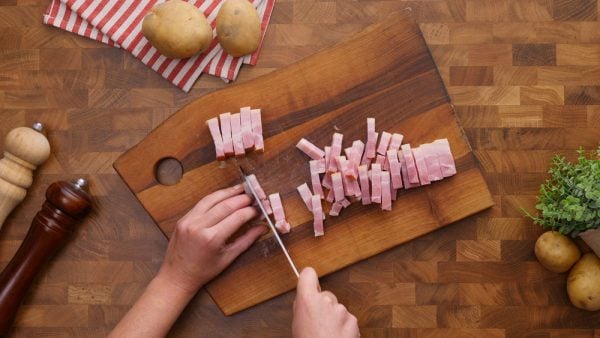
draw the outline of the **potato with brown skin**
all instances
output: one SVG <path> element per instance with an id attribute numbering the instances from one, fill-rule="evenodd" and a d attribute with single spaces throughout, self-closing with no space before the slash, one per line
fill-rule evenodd
<path id="1" fill-rule="evenodd" d="M 600 259 L 593 253 L 587 253 L 577 262 L 569 274 L 567 282 L 567 291 L 570 299 L 573 305 L 578 308 L 590 311 L 596 311 L 600 310 Z"/>
<path id="2" fill-rule="evenodd" d="M 188 58 L 204 51 L 209 47 L 212 41 L 212 30 L 204 14 L 197 8 L 193 5 L 185 1 L 179 0 L 171 0 L 164 3 L 154 6 L 144 18 L 142 26 L 142 31 L 144 35 L 157 50 L 166 57 L 176 59 Z"/>
<path id="3" fill-rule="evenodd" d="M 538 260 L 544 267 L 553 272 L 560 273 L 568 271 L 571 267 L 581 256 L 579 249 L 572 240 L 556 231 L 548 231 L 541 235 L 535 243 L 535 254 Z"/>
<path id="4" fill-rule="evenodd" d="M 225 51 L 232 56 L 237 57 L 249 54 L 253 52 L 257 49 L 260 42 L 261 34 L 261 24 L 259 16 L 256 10 L 248 0 L 226 0 L 220 9 L 216 19 L 216 31 L 219 42 Z"/>

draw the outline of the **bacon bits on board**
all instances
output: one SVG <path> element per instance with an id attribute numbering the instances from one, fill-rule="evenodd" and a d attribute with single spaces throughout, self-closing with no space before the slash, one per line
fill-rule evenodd
<path id="1" fill-rule="evenodd" d="M 262 132 L 261 112 L 260 109 L 252 109 L 249 107 L 242 107 L 239 113 L 232 114 L 228 112 L 220 114 L 218 118 L 208 119 L 207 124 L 215 146 L 217 160 L 224 160 L 230 156 L 242 157 L 249 151 L 253 150 L 260 151 L 264 151 L 264 142 Z"/>

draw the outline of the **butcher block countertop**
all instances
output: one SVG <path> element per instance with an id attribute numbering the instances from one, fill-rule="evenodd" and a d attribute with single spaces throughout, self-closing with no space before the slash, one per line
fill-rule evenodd
<path id="1" fill-rule="evenodd" d="M 243 82 L 293 63 L 353 35 L 393 11 L 408 9 L 420 26 L 494 198 L 495 207 L 322 278 L 322 287 L 332 291 L 358 318 L 362 336 L 445 337 L 600 336 L 600 312 L 590 313 L 571 307 L 565 290 L 566 276 L 550 273 L 537 264 L 532 247 L 541 230 L 521 215 L 520 208 L 534 209 L 537 191 L 553 154 L 559 152 L 573 160 L 576 148 L 594 149 L 600 141 L 600 28 L 597 0 L 550 0 L 292 1 L 277 1 L 257 67 L 243 67 L 237 82 Z M 0 148 L 7 131 L 41 120 L 48 130 L 53 155 L 38 171 L 29 194 L 0 230 L 0 268 L 4 267 L 16 251 L 43 199 L 46 187 L 55 180 L 88 177 L 96 200 L 95 211 L 39 277 L 18 315 L 12 336 L 104 337 L 132 305 L 158 269 L 167 245 L 166 239 L 112 168 L 114 160 L 186 103 L 227 85 L 218 79 L 204 75 L 187 95 L 122 51 L 41 24 L 47 0 L 0 0 Z M 204 290 L 199 293 L 170 332 L 174 336 L 288 336 L 290 331 L 293 291 L 230 317 L 225 317 Z"/>

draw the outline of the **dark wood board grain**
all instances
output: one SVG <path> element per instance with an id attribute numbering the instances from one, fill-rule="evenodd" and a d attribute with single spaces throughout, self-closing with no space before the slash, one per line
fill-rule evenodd
<path id="1" fill-rule="evenodd" d="M 440 77 L 417 25 L 403 13 L 395 13 L 381 23 L 370 27 L 350 40 L 283 69 L 247 83 L 210 94 L 189 104 L 166 121 L 141 142 L 116 161 L 115 168 L 167 236 L 171 233 L 177 220 L 205 195 L 239 180 L 236 168 L 238 162 L 257 175 L 267 193 L 279 192 L 282 196 L 288 220 L 295 228 L 282 238 L 299 267 L 314 266 L 320 275 L 324 275 L 471 215 L 493 205 L 491 195 L 459 126 Z M 366 117 L 375 117 L 379 130 L 404 133 L 407 142 L 417 145 L 445 137 L 449 139 L 460 172 L 452 178 L 425 187 L 402 192 L 392 212 L 383 212 L 376 206 L 353 205 L 338 218 L 329 217 L 326 221 L 326 236 L 314 239 L 312 232 L 312 216 L 303 206 L 294 188 L 308 180 L 307 158 L 293 146 L 303 136 L 322 147 L 329 144 L 334 130 L 343 132 L 347 147 L 353 139 L 366 139 Z M 232 314 L 292 289 L 296 281 L 281 251 L 270 236 L 266 236 L 241 257 L 219 277 L 207 286 L 208 291 L 225 314 Z M 205 124 L 207 119 L 226 111 L 236 111 L 242 106 L 261 107 L 265 129 L 265 153 L 255 153 L 241 160 L 215 161 L 214 149 Z M 174 158 L 182 163 L 184 174 L 177 184 L 167 186 L 157 182 L 155 175 L 156 164 L 163 158 Z"/>

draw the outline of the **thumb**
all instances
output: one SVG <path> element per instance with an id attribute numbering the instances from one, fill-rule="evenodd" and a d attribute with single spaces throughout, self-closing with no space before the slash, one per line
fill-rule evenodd
<path id="1" fill-rule="evenodd" d="M 312 267 L 308 267 L 303 269 L 300 275 L 298 280 L 297 291 L 299 294 L 308 293 L 315 293 L 320 292 L 320 287 L 317 273 Z"/>

